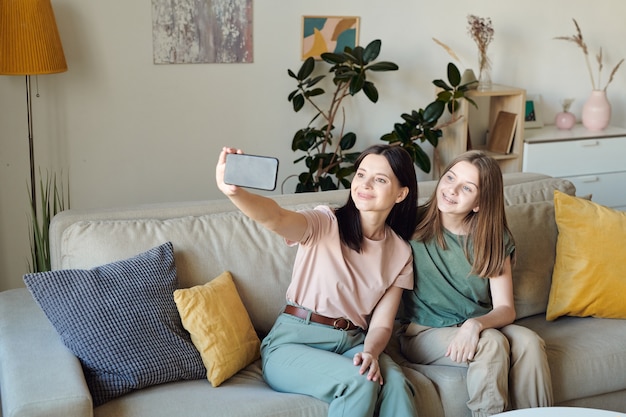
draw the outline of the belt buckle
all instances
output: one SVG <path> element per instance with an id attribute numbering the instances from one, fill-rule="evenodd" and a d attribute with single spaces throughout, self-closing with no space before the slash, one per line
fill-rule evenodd
<path id="1" fill-rule="evenodd" d="M 351 324 L 349 320 L 345 318 L 341 317 L 342 318 L 338 318 L 333 321 L 333 327 L 336 329 L 343 330 L 345 331 L 349 330 Z M 346 322 L 345 323 L 345 328 L 339 325 L 339 323 L 342 321 Z"/>

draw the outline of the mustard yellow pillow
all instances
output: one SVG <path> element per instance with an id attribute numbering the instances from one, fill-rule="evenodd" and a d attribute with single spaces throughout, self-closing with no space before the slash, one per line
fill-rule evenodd
<path id="1" fill-rule="evenodd" d="M 200 354 L 207 371 L 207 378 L 214 388 L 223 382 L 260 357 L 260 341 L 254 329 L 248 314 L 240 298 L 230 273 L 226 271 L 207 284 L 174 291 L 174 299 L 184 328 L 190 333 L 192 342 Z"/>
<path id="2" fill-rule="evenodd" d="M 555 218 L 558 229 L 555 264 L 546 315 L 548 321 L 564 315 L 585 317 L 590 316 L 606 318 L 626 318 L 626 305 L 623 301 L 626 293 L 626 263 L 623 258 L 626 253 L 626 213 L 608 208 L 587 200 L 567 195 L 558 191 L 554 192 Z"/>

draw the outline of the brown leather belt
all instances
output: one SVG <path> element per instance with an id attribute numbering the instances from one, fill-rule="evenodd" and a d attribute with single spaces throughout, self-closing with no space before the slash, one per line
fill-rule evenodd
<path id="1" fill-rule="evenodd" d="M 287 305 L 284 310 L 284 313 L 306 320 L 308 318 L 312 322 L 329 326 L 341 330 L 355 330 L 360 328 L 357 326 L 348 319 L 344 318 L 339 318 L 335 319 L 331 318 L 311 312 L 309 310 L 291 305 Z"/>

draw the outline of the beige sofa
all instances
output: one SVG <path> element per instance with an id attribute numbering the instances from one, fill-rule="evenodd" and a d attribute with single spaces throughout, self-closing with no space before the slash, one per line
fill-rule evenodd
<path id="1" fill-rule="evenodd" d="M 282 240 L 245 219 L 226 199 L 217 201 L 153 205 L 107 210 L 69 210 L 54 218 L 50 233 L 53 269 L 85 269 L 126 258 L 168 241 L 173 242 L 179 287 L 189 287 L 205 283 L 227 270 L 231 271 L 239 294 L 257 332 L 262 337 L 271 327 L 283 304 L 295 250 L 283 244 Z M 40 308 L 26 288 L 0 292 L 0 396 L 3 417 L 42 416 L 134 416 L 326 416 L 326 403 L 305 396 L 273 392 L 263 381 L 259 361 L 253 363 L 215 389 L 204 379 L 166 383 L 138 390 L 94 408 L 79 361 L 64 345 Z M 570 194 L 576 192 L 570 182 L 533 174 L 506 174 L 505 179 L 508 218 L 517 242 L 518 263 L 514 271 L 515 299 L 520 323 L 536 331 L 546 340 L 556 404 L 600 408 L 626 412 L 626 320 L 564 317 L 549 323 L 545 317 L 557 233 L 551 201 L 554 188 Z M 460 417 L 469 415 L 464 371 L 452 367 L 416 365 L 406 362 L 397 352 L 396 344 L 391 342 L 389 350 L 403 366 L 417 390 L 416 402 L 420 417 Z M 342 205 L 348 195 L 343 191 L 277 196 L 281 205 L 296 208 L 312 207 L 318 204 Z M 435 182 L 420 182 L 421 199 L 432 191 Z"/>

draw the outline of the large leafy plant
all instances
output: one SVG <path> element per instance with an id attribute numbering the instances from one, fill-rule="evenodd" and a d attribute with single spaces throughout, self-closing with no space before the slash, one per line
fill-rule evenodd
<path id="1" fill-rule="evenodd" d="M 461 84 L 461 74 L 455 64 L 449 63 L 447 67 L 447 83 L 442 79 L 437 79 L 432 82 L 438 89 L 437 98 L 423 109 L 415 110 L 401 115 L 403 122 L 395 124 L 393 131 L 382 136 L 381 140 L 404 147 L 410 154 L 415 164 L 423 171 L 427 173 L 431 171 L 431 164 L 429 156 L 422 148 L 420 144 L 427 141 L 436 149 L 443 128 L 457 121 L 461 117 L 457 111 L 461 104 L 461 100 L 466 100 L 477 107 L 476 103 L 470 98 L 466 94 L 477 81 Z M 440 124 L 439 120 L 447 109 L 452 116 Z"/>
<path id="2" fill-rule="evenodd" d="M 320 105 L 319 100 L 326 92 L 320 83 L 327 75 L 315 75 L 316 61 L 311 57 L 305 60 L 297 73 L 288 69 L 288 75 L 297 81 L 297 88 L 289 94 L 288 99 L 291 103 L 295 112 L 299 112 L 307 104 L 316 111 L 308 125 L 295 133 L 292 142 L 292 150 L 305 152 L 304 156 L 297 158 L 293 163 L 305 162 L 306 170 L 299 174 L 296 192 L 312 192 L 338 189 L 340 185 L 346 188 L 350 188 L 350 178 L 354 171 L 354 163 L 361 152 L 352 151 L 357 139 L 355 132 L 345 132 L 345 111 L 342 104 L 347 97 L 353 96 L 362 91 L 372 103 L 377 103 L 379 96 L 378 91 L 373 82 L 367 79 L 367 73 L 371 71 L 376 72 L 395 71 L 399 67 L 394 63 L 385 61 L 374 62 L 380 54 L 381 40 L 374 40 L 365 47 L 358 46 L 353 49 L 346 47 L 342 53 L 323 53 L 321 57 L 323 62 L 331 65 L 329 71 L 333 77 L 332 81 L 334 86 L 328 107 Z M 341 125 L 336 133 L 337 117 L 341 110 Z"/>

